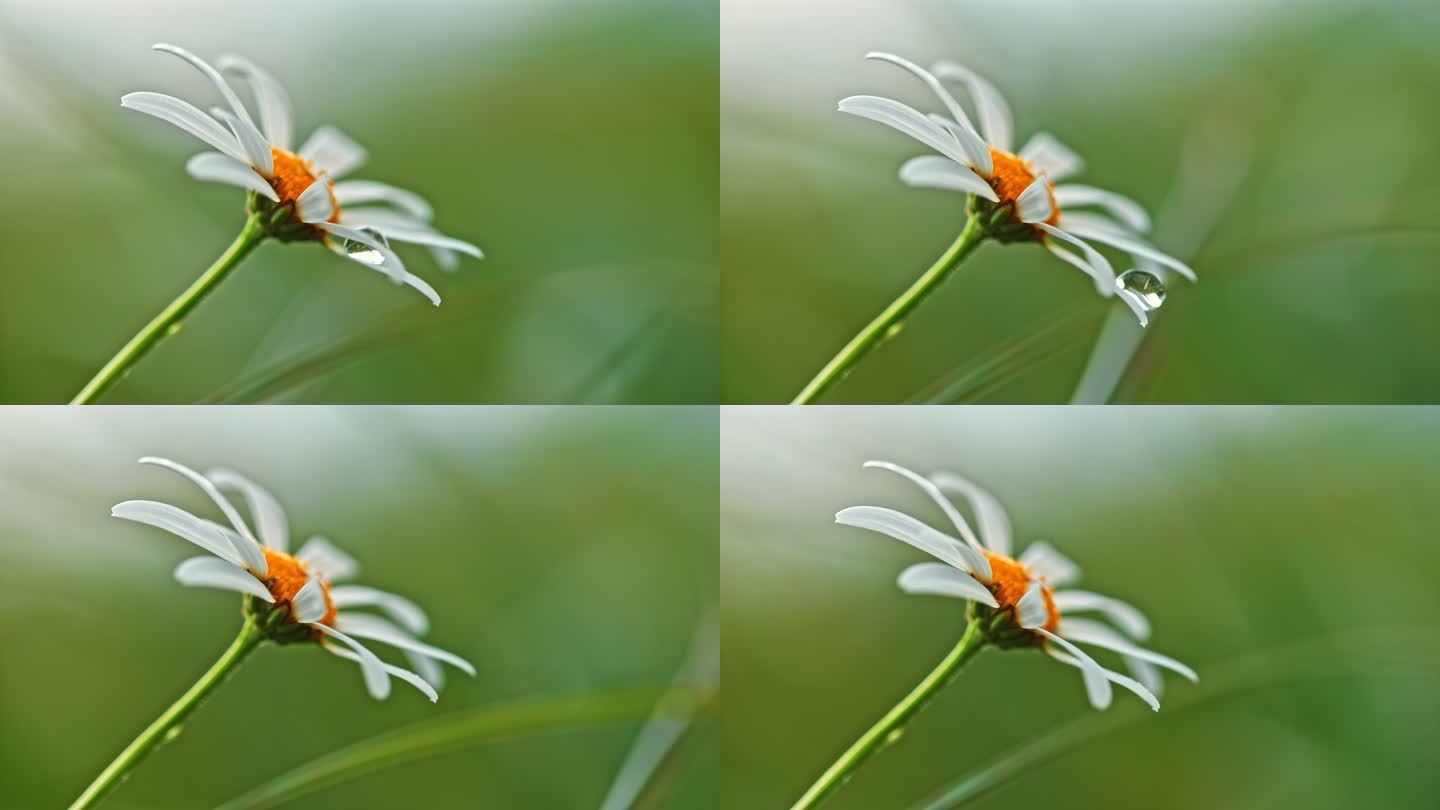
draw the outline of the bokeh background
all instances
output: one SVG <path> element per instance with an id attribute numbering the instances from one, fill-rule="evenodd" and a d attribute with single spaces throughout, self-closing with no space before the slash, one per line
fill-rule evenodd
<path id="1" fill-rule="evenodd" d="M 0 153 L 6 185 L 0 207 L 0 402 L 66 402 L 107 358 L 219 255 L 243 222 L 241 191 L 188 179 L 183 162 L 205 146 L 164 122 L 120 109 L 121 94 L 141 89 L 172 93 L 207 108 L 219 100 L 201 76 L 178 60 L 148 50 L 158 40 L 179 43 L 207 58 L 237 51 L 270 69 L 286 85 L 296 106 L 299 138 L 320 124 L 335 123 L 369 149 L 372 160 L 357 176 L 413 188 L 435 204 L 439 228 L 481 245 L 488 257 L 450 274 L 437 269 L 423 248 L 400 248 L 411 269 L 435 285 L 444 300 L 438 311 L 415 292 L 396 290 L 380 276 L 309 245 L 266 244 L 166 342 L 105 398 L 108 403 L 263 402 L 349 403 L 590 402 L 717 402 L 717 4 L 711 0 L 325 0 L 200 4 L 184 1 L 2 0 L 0 12 Z"/>
<path id="2" fill-rule="evenodd" d="M 973 408 L 873 408 L 726 408 L 722 419 L 721 534 L 725 707 L 722 749 L 726 809 L 786 807 L 859 735 L 946 655 L 963 628 L 963 602 L 902 594 L 893 582 L 903 567 L 929 557 L 888 537 L 832 523 L 836 510 L 862 504 L 894 507 L 943 529 L 945 516 L 914 486 L 892 474 L 860 468 L 867 458 L 888 459 L 920 471 L 954 470 L 991 490 L 1008 508 L 1019 544 L 1045 538 L 1081 565 L 1084 587 L 1133 602 L 1154 620 L 1152 646 L 1196 667 L 1199 685 L 1171 677 L 1158 714 L 1122 692 L 1106 716 L 1124 722 L 1003 784 L 966 807 L 1137 810 L 1431 808 L 1440 789 L 1433 748 L 1440 668 L 1440 549 L 1433 530 L 1440 518 L 1440 413 L 1427 409 Z M 1094 722 L 1078 673 L 1036 653 L 985 651 L 918 717 L 898 743 L 876 756 L 833 799 L 833 810 L 913 807 L 945 785 L 1075 722 Z"/>
<path id="3" fill-rule="evenodd" d="M 1083 181 L 1131 195 L 1156 214 L 1155 242 L 1193 263 L 1201 283 L 1177 282 L 1113 401 L 1157 403 L 1404 403 L 1440 401 L 1435 303 L 1439 298 L 1440 145 L 1431 135 L 1440 124 L 1440 7 L 1425 0 L 1026 0 L 908 0 L 904 2 L 724 0 L 721 16 L 721 211 L 724 402 L 787 402 L 854 333 L 930 265 L 961 229 L 964 202 L 960 194 L 904 187 L 894 176 L 902 161 L 927 149 L 885 126 L 834 111 L 839 98 L 862 93 L 892 97 L 932 112 L 939 104 L 913 76 L 862 58 L 870 50 L 889 50 L 927 65 L 946 57 L 989 76 L 1009 98 L 1021 141 L 1039 129 L 1053 132 L 1088 159 Z M 986 245 L 910 318 L 904 331 L 826 397 L 827 402 L 890 403 L 909 401 L 1048 403 L 1069 402 L 1109 308 L 1081 274 L 1035 247 Z"/>
<path id="4" fill-rule="evenodd" d="M 174 474 L 134 463 L 143 454 L 163 454 L 198 466 L 227 464 L 255 478 L 281 498 L 296 536 L 324 532 L 361 561 L 361 582 L 411 596 L 433 617 L 430 639 L 476 663 L 478 678 L 452 674 L 436 705 L 401 683 L 384 703 L 368 698 L 356 666 L 310 647 L 261 648 L 190 720 L 182 737 L 153 755 L 105 803 L 116 810 L 188 810 L 214 806 L 310 759 L 377 733 L 490 704 L 668 684 L 683 669 L 702 616 L 713 613 L 716 597 L 717 422 L 714 408 L 248 408 L 12 409 L 0 424 L 0 632 L 5 641 L 0 683 L 0 807 L 16 810 L 63 807 L 132 738 L 214 661 L 239 628 L 239 599 L 221 591 L 181 588 L 169 572 L 197 549 L 165 532 L 108 517 L 112 504 L 135 498 L 162 500 L 218 518 L 197 490 Z M 636 722 L 597 725 L 470 747 L 370 773 L 283 807 L 598 808 L 641 726 Z M 698 722 L 666 772 L 659 808 L 716 808 L 720 783 L 714 715 Z"/>

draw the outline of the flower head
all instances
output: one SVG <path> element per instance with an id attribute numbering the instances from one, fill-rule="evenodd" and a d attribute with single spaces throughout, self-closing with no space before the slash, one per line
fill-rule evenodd
<path id="1" fill-rule="evenodd" d="M 162 458 L 146 457 L 139 461 L 170 469 L 196 484 L 219 508 L 230 527 L 202 518 L 172 505 L 151 501 L 125 501 L 112 508 L 113 516 L 161 528 L 199 546 L 211 555 L 186 559 L 173 572 L 181 585 L 216 588 L 245 594 L 246 611 L 271 641 L 283 644 L 316 643 L 337 656 L 359 663 L 369 694 L 380 700 L 388 695 L 391 675 L 409 683 L 435 701 L 443 681 L 442 662 L 474 675 L 474 667 L 462 658 L 418 640 L 429 630 L 428 617 L 416 604 L 398 595 L 358 585 L 335 585 L 356 575 L 358 563 L 323 537 L 312 537 L 292 555 L 289 550 L 288 519 L 275 496 L 236 472 L 216 468 L 203 475 L 181 464 Z M 383 642 L 404 652 L 415 672 L 383 662 L 357 639 Z M 259 534 L 254 533 L 223 490 L 238 494 L 247 506 Z M 355 611 L 359 608 L 372 608 L 385 616 Z"/>
<path id="2" fill-rule="evenodd" d="M 250 191 L 250 211 L 265 224 L 269 235 L 283 241 L 318 240 L 338 254 L 414 288 L 438 305 L 440 297 L 430 285 L 408 272 L 389 244 L 390 240 L 426 245 L 442 268 L 453 270 L 458 264 L 457 252 L 483 258 L 474 244 L 439 234 L 431 224 L 434 212 L 427 202 L 412 192 L 374 181 L 339 179 L 365 163 L 368 153 L 339 129 L 323 125 L 295 151 L 291 151 L 294 121 L 290 99 L 282 85 L 264 69 L 239 56 L 222 56 L 213 66 L 183 48 L 159 43 L 153 49 L 185 59 L 213 84 L 227 105 L 207 113 L 180 99 L 155 92 L 136 92 L 123 96 L 121 106 L 163 119 L 218 150 L 197 155 L 186 164 L 187 172 L 196 179 L 236 186 Z M 254 96 L 259 119 L 258 124 L 224 76 L 227 72 L 248 84 Z"/>
<path id="3" fill-rule="evenodd" d="M 870 53 L 866 57 L 894 64 L 920 78 L 942 102 L 946 114 L 925 114 L 901 102 L 874 96 L 852 96 L 841 101 L 838 109 L 897 129 L 939 153 L 913 158 L 900 167 L 899 178 L 908 185 L 957 191 L 971 195 L 971 214 L 985 221 L 987 235 L 1001 242 L 1039 241 L 1053 254 L 1091 276 L 1101 296 L 1120 295 L 1144 326 L 1150 312 L 1164 301 L 1161 267 L 1196 280 L 1190 267 L 1150 245 L 1142 235 L 1150 229 L 1150 219 L 1142 207 L 1125 196 L 1090 186 L 1074 184 L 1055 185 L 1083 169 L 1082 159 L 1052 135 L 1038 132 L 1017 152 L 1013 151 L 1013 119 L 1005 99 L 991 83 L 961 65 L 941 61 L 932 71 L 889 53 Z M 1105 244 L 1130 255 L 1138 266 L 1117 277 L 1110 262 L 1088 242 Z M 979 128 L 943 82 L 956 81 L 974 102 Z M 1068 211 L 1071 207 L 1098 206 L 1104 214 Z"/>
<path id="4" fill-rule="evenodd" d="M 1160 669 L 1168 669 L 1193 681 L 1198 679 L 1193 669 L 1171 658 L 1136 645 L 1150 637 L 1150 623 L 1138 609 L 1119 600 L 1082 590 L 1059 590 L 1080 580 L 1079 566 L 1042 541 L 1033 543 L 1019 557 L 1011 557 L 1011 526 L 1006 512 L 994 497 L 966 479 L 944 472 L 927 478 L 893 463 L 872 461 L 864 466 L 892 471 L 915 483 L 945 512 L 963 541 L 941 532 L 908 515 L 889 509 L 870 506 L 849 507 L 836 515 L 837 522 L 883 533 L 926 551 L 942 562 L 916 564 L 902 571 L 897 582 L 906 593 L 949 596 L 971 601 L 972 620 L 983 628 L 987 642 L 1002 647 L 1040 647 L 1053 658 L 1081 670 L 1089 699 L 1096 709 L 1106 709 L 1112 700 L 1111 682 L 1132 691 L 1157 711 L 1163 686 Z M 1120 654 L 1134 679 L 1101 666 L 1077 645 L 1097 647 Z M 955 493 L 970 502 L 979 529 L 978 534 L 944 492 Z M 1109 620 L 1115 627 L 1076 615 L 1094 612 Z"/>

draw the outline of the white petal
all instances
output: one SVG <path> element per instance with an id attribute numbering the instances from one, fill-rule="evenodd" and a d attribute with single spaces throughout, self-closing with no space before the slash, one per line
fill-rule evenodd
<path id="1" fill-rule="evenodd" d="M 427 222 L 418 219 L 406 213 L 387 208 L 368 206 L 352 207 L 344 206 L 342 201 L 340 224 L 353 227 L 369 227 L 388 226 L 405 230 L 416 230 L 426 233 L 436 233 L 433 227 Z M 460 257 L 453 251 L 445 248 L 432 246 L 428 249 L 434 261 L 444 270 L 451 271 L 458 269 Z"/>
<path id="2" fill-rule="evenodd" d="M 436 690 L 442 689 L 446 681 L 444 668 L 435 660 L 410 651 L 404 651 L 407 660 L 413 668 L 416 674 Z"/>
<path id="3" fill-rule="evenodd" d="M 1159 710 L 1158 694 L 1145 685 L 1132 679 L 1103 667 L 1100 668 L 1106 679 L 1131 691 L 1142 699 L 1155 711 Z M 1052 658 L 1072 666 L 1080 667 L 1078 659 L 1053 650 L 1048 652 Z"/>
<path id="4" fill-rule="evenodd" d="M 1044 598 L 1042 585 L 1038 582 L 1032 582 L 1024 595 L 1016 605 L 1017 619 L 1022 628 L 1032 630 L 1043 627 L 1048 621 L 1049 613 Z"/>
<path id="5" fill-rule="evenodd" d="M 1003 96 L 994 85 L 967 68 L 951 62 L 939 62 L 932 71 L 939 79 L 961 81 L 977 107 L 980 131 L 990 145 L 1007 152 L 1013 151 L 1013 117 Z"/>
<path id="6" fill-rule="evenodd" d="M 930 562 L 914 564 L 902 571 L 897 580 L 898 586 L 904 591 L 911 594 L 947 596 L 979 602 L 993 608 L 998 608 L 998 602 L 988 589 L 969 575 L 945 563 Z"/>
<path id="7" fill-rule="evenodd" d="M 437 687 L 432 686 L 423 676 L 402 668 L 388 664 L 382 661 L 381 665 L 388 675 L 399 678 L 413 686 L 427 696 L 432 703 L 438 701 Z M 350 651 L 329 644 L 324 649 L 337 656 L 351 661 L 360 662 L 360 656 Z"/>
<path id="8" fill-rule="evenodd" d="M 270 603 L 275 602 L 275 598 L 269 591 L 253 574 L 241 567 L 225 560 L 214 557 L 196 557 L 183 560 L 174 571 L 174 578 L 181 584 L 187 586 L 217 588 L 252 595 Z"/>
<path id="9" fill-rule="evenodd" d="M 332 582 L 351 578 L 358 573 L 359 567 L 354 558 L 342 551 L 327 539 L 320 536 L 313 536 L 299 550 L 296 556 L 327 581 Z"/>
<path id="10" fill-rule="evenodd" d="M 322 173 L 302 192 L 296 200 L 297 214 L 303 222 L 314 224 L 327 221 L 334 216 L 334 204 L 330 194 L 328 178 Z"/>
<path id="11" fill-rule="evenodd" d="M 896 101 L 873 96 L 853 96 L 840 101 L 838 107 L 840 111 L 866 118 L 894 128 L 963 165 L 977 165 L 961 146 L 954 131 L 941 126 L 916 110 Z"/>
<path id="12" fill-rule="evenodd" d="M 338 129 L 330 126 L 324 126 L 317 129 L 300 148 L 299 155 L 311 163 L 316 170 L 328 174 L 333 180 L 364 164 L 367 158 L 366 150 Z"/>
<path id="13" fill-rule="evenodd" d="M 1135 201 L 1122 195 L 1085 185 L 1059 185 L 1054 190 L 1056 202 L 1063 208 L 1069 206 L 1097 205 L 1104 208 L 1132 229 L 1141 232 L 1148 232 L 1151 226 L 1151 221 L 1146 211 Z"/>
<path id="14" fill-rule="evenodd" d="M 200 487 L 202 491 L 214 501 L 234 527 L 243 541 L 234 544 L 246 567 L 262 577 L 268 573 L 268 566 L 260 546 L 236 509 L 210 481 L 192 469 L 171 460 L 155 457 L 140 458 L 139 463 L 160 466 L 180 474 Z"/>
<path id="15" fill-rule="evenodd" d="M 1114 289 L 1116 277 L 1113 267 L 1105 257 L 1092 247 L 1075 236 L 1061 229 L 1042 222 L 1035 225 L 1050 235 L 1080 248 L 1085 257 L 1084 269 L 1093 279 L 1098 289 L 1109 295 Z M 1064 258 L 1064 254 L 1052 249 L 1051 252 Z"/>
<path id="16" fill-rule="evenodd" d="M 1194 682 L 1198 682 L 1198 676 L 1192 668 L 1170 657 L 1136 646 L 1105 625 L 1084 619 L 1062 619 L 1061 633 L 1071 641 L 1100 647 L 1154 664 L 1163 668 L 1169 669 Z"/>
<path id="17" fill-rule="evenodd" d="M 1133 606 L 1123 601 L 1092 592 L 1075 590 L 1059 591 L 1054 596 L 1056 607 L 1062 614 L 1073 611 L 1098 611 L 1102 613 L 1133 638 L 1143 641 L 1150 637 L 1151 625 L 1142 612 Z"/>
<path id="18" fill-rule="evenodd" d="M 1034 632 L 1041 634 L 1071 653 L 1075 660 L 1071 662 L 1067 661 L 1081 670 L 1088 696 L 1094 708 L 1102 710 L 1108 708 L 1113 696 L 1106 670 L 1080 649 L 1064 639 L 1043 628 L 1037 628 Z"/>
<path id="19" fill-rule="evenodd" d="M 1080 567 L 1044 541 L 1031 544 L 1021 556 L 1020 561 L 1031 569 L 1034 574 L 1042 578 L 1052 587 L 1060 587 L 1078 580 L 1080 576 Z"/>
<path id="20" fill-rule="evenodd" d="M 174 55 L 189 63 L 209 79 L 229 105 L 235 115 L 247 121 L 251 120 L 248 112 L 239 98 L 217 70 L 194 54 L 180 47 L 163 43 L 157 43 L 152 49 Z"/>
<path id="21" fill-rule="evenodd" d="M 387 665 L 382 662 L 371 652 L 357 641 L 341 631 L 320 623 L 311 623 L 310 626 L 340 641 L 350 647 L 357 654 L 352 659 L 360 664 L 367 689 L 374 699 L 383 700 L 389 695 L 390 687 Z"/>
<path id="22" fill-rule="evenodd" d="M 162 94 L 150 92 L 133 92 L 122 97 L 120 106 L 159 118 L 176 126 L 229 156 L 248 165 L 250 160 L 235 135 L 204 112 L 183 100 Z"/>
<path id="23" fill-rule="evenodd" d="M 337 608 L 376 607 L 389 615 L 413 634 L 422 635 L 429 631 L 429 621 L 424 611 L 417 605 L 404 597 L 369 587 L 352 585 L 333 587 L 330 595 Z"/>
<path id="24" fill-rule="evenodd" d="M 279 201 L 278 195 L 270 184 L 247 163 L 217 152 L 206 152 L 194 156 L 186 164 L 186 172 L 194 178 L 202 181 L 217 182 L 242 188 L 258 193 L 275 202 Z"/>
<path id="25" fill-rule="evenodd" d="M 437 307 L 440 303 L 440 296 L 429 284 L 406 270 L 398 255 L 374 235 L 358 229 L 335 223 L 321 222 L 317 226 L 338 237 L 341 241 L 326 241 L 332 251 L 364 267 L 387 275 L 394 283 L 407 285 L 421 292 Z M 370 248 L 381 257 L 380 263 L 374 263 L 362 257 L 367 254 L 348 251 L 345 246 L 346 241 L 357 242 Z"/>
<path id="26" fill-rule="evenodd" d="M 1133 238 L 1113 230 L 1097 227 L 1093 223 L 1082 221 L 1076 222 L 1076 217 L 1066 217 L 1063 225 L 1075 235 L 1110 245 L 1133 255 L 1144 257 L 1170 268 L 1192 281 L 1196 281 L 1197 277 L 1193 270 L 1185 264 L 1137 238 Z"/>
<path id="27" fill-rule="evenodd" d="M 246 560 L 227 536 L 217 530 L 216 526 L 195 516 L 184 510 L 164 503 L 142 500 L 131 500 L 112 506 L 112 516 L 156 527 L 170 532 L 235 565 L 245 567 Z"/>
<path id="28" fill-rule="evenodd" d="M 219 70 L 238 73 L 249 83 L 256 100 L 261 129 L 269 142 L 283 149 L 290 150 L 293 139 L 293 108 L 284 87 L 269 73 L 246 59 L 233 55 L 225 55 L 218 58 L 216 64 Z"/>
<path id="29" fill-rule="evenodd" d="M 253 123 L 237 117 L 228 111 L 218 108 L 211 108 L 210 112 L 213 117 L 227 125 L 241 145 L 247 156 L 247 162 L 265 177 L 272 177 L 274 173 L 273 156 L 268 143 Z"/>
<path id="30" fill-rule="evenodd" d="M 472 676 L 475 676 L 475 668 L 466 660 L 445 650 L 424 643 L 412 637 L 396 626 L 381 618 L 362 614 L 349 613 L 337 617 L 337 625 L 344 631 L 358 638 L 372 639 L 452 665 Z"/>
<path id="31" fill-rule="evenodd" d="M 908 515 L 887 508 L 868 506 L 848 507 L 836 514 L 836 523 L 864 528 L 882 533 L 916 547 L 957 568 L 977 575 L 980 580 L 987 581 L 993 576 L 989 562 L 980 551 L 940 532 Z"/>
<path id="32" fill-rule="evenodd" d="M 1022 149 L 1019 156 L 1029 164 L 1031 168 L 1046 175 L 1052 183 L 1077 173 L 1083 168 L 1084 162 L 1075 152 L 1067 147 L 1052 135 L 1042 132 L 1033 136 Z"/>
<path id="33" fill-rule="evenodd" d="M 866 57 L 895 65 L 920 78 L 942 102 L 956 127 L 956 136 L 971 165 L 975 166 L 983 175 L 988 176 L 993 172 L 993 163 L 987 145 L 976 131 L 967 114 L 954 97 L 933 74 L 916 64 L 896 55 L 882 52 L 870 52 Z"/>
<path id="34" fill-rule="evenodd" d="M 1054 208 L 1050 195 L 1048 183 L 1042 175 L 1036 179 L 1016 198 L 1017 214 L 1021 221 L 1030 224 L 1042 223 L 1050 219 L 1054 212 Z"/>
<path id="35" fill-rule="evenodd" d="M 243 497 L 256 524 L 260 540 L 267 546 L 278 551 L 287 552 L 289 547 L 288 522 L 284 510 L 272 494 L 256 483 L 232 470 L 221 468 L 213 468 L 206 473 L 206 477 L 222 490 L 227 489 L 237 492 Z"/>
<path id="36" fill-rule="evenodd" d="M 161 43 L 153 46 L 155 50 L 172 54 L 191 64 L 211 81 L 230 107 L 234 117 L 228 122 L 251 163 L 267 177 L 273 173 L 273 161 L 268 143 L 255 127 L 252 119 L 238 96 L 223 78 L 220 73 L 203 60 L 186 50 L 177 46 Z"/>
<path id="37" fill-rule="evenodd" d="M 943 511 L 966 542 L 976 549 L 983 549 L 984 547 L 963 516 L 942 492 L 934 482 L 902 466 L 888 462 L 872 460 L 864 462 L 863 467 L 887 470 L 900 475 L 920 487 Z"/>
<path id="38" fill-rule="evenodd" d="M 352 180 L 337 183 L 334 189 L 335 196 L 342 207 L 350 205 L 377 202 L 383 202 L 392 204 L 419 220 L 428 221 L 433 218 L 433 209 L 427 201 L 413 192 L 375 181 Z"/>
<path id="39" fill-rule="evenodd" d="M 914 187 L 936 188 L 978 195 L 993 202 L 998 202 L 998 196 L 991 185 L 969 168 L 949 158 L 937 155 L 925 155 L 908 160 L 900 168 L 899 177 L 904 184 Z"/>
<path id="40" fill-rule="evenodd" d="M 484 259 L 483 251 L 474 244 L 440 234 L 429 228 L 409 228 L 391 224 L 380 223 L 370 226 L 389 239 L 409 243 L 441 248 L 466 254 L 478 259 Z"/>
<path id="41" fill-rule="evenodd" d="M 982 488 L 967 479 L 949 472 L 937 472 L 930 478 L 940 490 L 959 494 L 970 502 L 977 520 L 981 538 L 986 547 L 999 554 L 1010 557 L 1012 546 L 1012 530 L 1006 511 L 999 501 Z"/>
<path id="42" fill-rule="evenodd" d="M 328 606 L 325 599 L 323 584 L 320 578 L 312 577 L 306 583 L 291 599 L 292 615 L 295 620 L 302 623 L 313 623 L 323 619 L 328 612 Z"/>
<path id="43" fill-rule="evenodd" d="M 1140 326 L 1147 327 L 1149 318 L 1148 314 L 1151 309 L 1147 303 L 1137 294 L 1129 290 L 1121 288 L 1117 279 L 1115 293 L 1132 311 L 1137 318 Z"/>

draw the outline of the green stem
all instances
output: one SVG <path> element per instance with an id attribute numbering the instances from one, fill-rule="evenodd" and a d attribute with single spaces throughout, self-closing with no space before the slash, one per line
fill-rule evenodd
<path id="1" fill-rule="evenodd" d="M 115 354 L 72 400 L 70 404 L 92 404 L 131 369 L 134 365 L 161 341 L 179 329 L 185 317 L 225 279 L 228 275 L 266 236 L 263 223 L 255 216 L 248 218 L 241 232 L 221 256 L 191 285 L 154 318 Z"/>
<path id="2" fill-rule="evenodd" d="M 932 672 L 843 753 L 793 806 L 791 810 L 807 810 L 814 808 L 849 779 L 858 768 L 874 754 L 898 738 L 907 722 L 927 704 L 984 645 L 985 640 L 978 622 L 971 622 L 957 644 Z"/>
<path id="3" fill-rule="evenodd" d="M 264 637 L 259 628 L 248 617 L 237 636 L 228 649 L 194 685 L 133 740 L 101 773 L 71 806 L 69 810 L 83 810 L 94 807 L 123 780 L 145 757 L 180 733 L 182 723 L 200 704 L 241 662 L 263 642 Z"/>
<path id="4" fill-rule="evenodd" d="M 815 377 L 795 398 L 790 404 L 812 404 L 831 387 L 850 372 L 853 367 L 871 351 L 895 333 L 911 311 L 941 284 L 948 276 L 985 238 L 985 227 L 980 217 L 971 216 L 959 236 L 929 269 L 852 339 Z"/>

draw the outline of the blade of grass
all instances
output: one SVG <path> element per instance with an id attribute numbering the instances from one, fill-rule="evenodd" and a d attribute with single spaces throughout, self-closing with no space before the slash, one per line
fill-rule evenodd
<path id="1" fill-rule="evenodd" d="M 639 721 L 657 710 L 685 715 L 710 696 L 706 690 L 668 685 L 625 689 L 482 706 L 425 721 L 366 739 L 318 758 L 271 779 L 220 806 L 216 810 L 256 810 L 273 807 L 324 788 L 406 762 L 475 745 L 542 733 L 572 730 L 600 725 Z"/>

